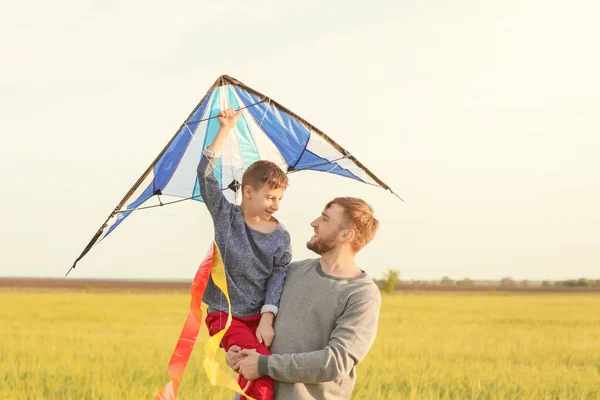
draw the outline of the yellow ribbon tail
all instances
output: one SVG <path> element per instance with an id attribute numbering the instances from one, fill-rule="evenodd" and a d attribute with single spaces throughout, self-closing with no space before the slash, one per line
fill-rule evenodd
<path id="1" fill-rule="evenodd" d="M 209 339 L 205 345 L 205 357 L 203 364 L 205 371 L 210 382 L 214 386 L 220 386 L 228 388 L 236 392 L 250 400 L 255 400 L 247 395 L 246 395 L 235 379 L 233 378 L 224 370 L 216 359 L 216 355 L 220 348 L 220 344 L 223 337 L 231 325 L 232 318 L 230 298 L 228 292 L 226 277 L 224 266 L 220 252 L 217 245 L 213 241 L 214 251 L 214 257 L 211 272 L 211 276 L 216 286 L 223 292 L 228 304 L 228 316 L 226 324 L 224 328 Z"/>

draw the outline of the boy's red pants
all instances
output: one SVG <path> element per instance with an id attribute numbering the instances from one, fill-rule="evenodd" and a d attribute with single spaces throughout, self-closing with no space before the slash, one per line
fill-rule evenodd
<path id="1" fill-rule="evenodd" d="M 233 344 L 245 349 L 255 349 L 260 354 L 267 355 L 271 354 L 266 346 L 258 342 L 256 335 L 256 331 L 261 318 L 261 314 L 249 317 L 238 317 L 232 316 L 232 321 L 230 327 L 223 337 L 221 345 L 227 352 Z M 257 400 L 273 400 L 273 379 L 268 376 L 264 376 L 253 381 L 247 393 L 250 396 Z M 223 312 L 210 312 L 206 318 L 206 323 L 210 335 L 212 336 L 222 330 L 226 325 L 228 314 Z M 242 376 L 240 386 L 244 388 L 247 382 Z"/>

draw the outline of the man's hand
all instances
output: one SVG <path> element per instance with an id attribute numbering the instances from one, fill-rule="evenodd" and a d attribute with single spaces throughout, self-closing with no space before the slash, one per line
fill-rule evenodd
<path id="1" fill-rule="evenodd" d="M 258 362 L 260 354 L 253 349 L 244 349 L 239 352 L 244 358 L 234 366 L 234 370 L 243 375 L 246 380 L 254 380 L 259 378 L 258 369 Z"/>
<path id="2" fill-rule="evenodd" d="M 226 354 L 226 361 L 227 363 L 234 371 L 239 373 L 239 367 L 236 365 L 245 358 L 247 357 L 241 353 L 242 348 L 236 345 L 232 345 L 229 349 Z"/>
<path id="3" fill-rule="evenodd" d="M 264 312 L 262 316 L 256 331 L 256 336 L 259 343 L 263 343 L 268 347 L 272 344 L 275 334 L 273 327 L 274 314 L 270 312 Z"/>
<path id="4" fill-rule="evenodd" d="M 218 119 L 221 127 L 230 129 L 234 127 L 238 120 L 242 110 L 234 111 L 233 107 L 228 109 L 224 110 L 219 114 Z"/>

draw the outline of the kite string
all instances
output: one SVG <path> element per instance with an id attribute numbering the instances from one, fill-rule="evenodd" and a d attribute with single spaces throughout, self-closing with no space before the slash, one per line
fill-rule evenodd
<path id="1" fill-rule="evenodd" d="M 195 134 L 191 130 L 187 124 L 188 123 L 184 121 L 184 124 L 193 140 L 195 139 Z"/>
<path id="2" fill-rule="evenodd" d="M 201 197 L 201 195 L 197 195 L 183 198 L 168 202 L 162 202 L 161 204 L 139 207 L 132 209 L 119 210 L 115 213 L 123 213 L 136 211 L 154 208 L 173 204 L 185 201 L 190 200 L 196 199 Z M 326 162 L 319 164 L 314 165 L 299 169 L 295 169 L 287 172 L 287 174 L 290 174 L 307 170 L 332 163 L 336 163 L 330 170 L 326 171 L 318 171 L 321 172 L 330 172 L 339 166 L 336 162 L 349 157 L 345 156 L 339 158 Z M 229 188 L 223 188 L 220 190 L 225 190 Z M 392 193 L 395 194 L 398 198 L 398 194 Z M 215 164 L 214 168 L 217 169 Z"/>
<path id="3" fill-rule="evenodd" d="M 240 188 L 243 180 L 243 175 L 245 172 L 244 163 L 244 159 L 241 146 L 241 135 L 238 129 L 237 128 L 237 122 L 234 130 L 234 134 L 237 134 L 237 138 L 238 142 L 237 150 L 239 151 L 239 155 L 241 164 L 241 167 L 242 179 L 240 179 Z M 237 203 L 238 193 L 237 189 L 234 192 L 234 202 Z M 234 169 L 232 164 L 231 168 L 232 170 L 232 176 L 234 180 L 237 180 L 235 174 Z M 233 159 L 233 155 L 234 149 L 230 149 Z M 242 197 L 243 195 L 243 187 L 242 189 Z M 248 129 L 249 134 L 250 134 L 250 130 Z M 238 122 L 239 124 L 239 119 Z"/>
<path id="4" fill-rule="evenodd" d="M 267 105 L 264 112 L 260 122 L 258 125 L 259 128 L 262 128 L 262 124 L 266 117 L 267 113 L 271 106 L 271 98 L 266 98 Z M 241 146 L 238 146 L 239 155 L 242 165 L 241 171 L 242 177 L 245 172 L 244 163 L 244 159 L 242 150 Z M 238 144 L 241 142 L 241 135 L 237 128 L 233 131 L 237 133 Z M 238 193 L 235 190 L 234 197 L 235 201 L 237 202 Z M 233 166 L 232 167 L 232 175 L 234 179 L 238 178 L 235 176 Z M 255 103 L 255 105 L 265 102 L 263 99 L 260 103 Z M 242 110 L 245 108 L 241 108 L 238 110 Z M 243 187 L 242 189 L 242 197 L 243 195 Z M 256 146 L 256 143 L 253 144 Z M 230 151 L 233 153 L 233 150 Z M 241 181 L 240 184 L 241 186 Z"/>
<path id="5" fill-rule="evenodd" d="M 336 159 L 327 161 L 319 164 L 308 166 L 303 168 L 295 169 L 289 171 L 286 173 L 290 174 L 303 171 L 322 166 L 332 163 L 336 164 L 328 171 L 318 171 L 321 172 L 329 172 L 336 168 L 336 167 L 340 167 L 340 166 L 337 162 L 341 160 L 346 159 L 348 158 L 348 154 L 343 156 Z"/>
<path id="6" fill-rule="evenodd" d="M 265 107 L 265 112 L 264 112 L 260 122 L 258 125 L 259 128 L 262 128 L 262 125 L 266 117 L 267 113 L 272 106 L 271 100 L 272 99 L 268 98 L 267 103 L 267 107 Z M 288 164 L 283 160 L 284 162 L 280 164 L 277 164 L 281 169 L 286 170 L 288 166 Z M 276 154 L 275 152 L 270 152 L 271 154 L 275 153 Z"/>
<path id="7" fill-rule="evenodd" d="M 265 111 L 261 120 L 258 126 L 259 126 L 260 129 L 262 126 L 262 124 L 265 118 L 267 113 L 271 106 L 271 99 L 269 98 L 267 102 L 267 107 L 265 107 Z"/>

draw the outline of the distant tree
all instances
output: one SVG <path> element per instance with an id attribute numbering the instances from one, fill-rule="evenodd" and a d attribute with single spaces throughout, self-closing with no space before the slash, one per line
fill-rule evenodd
<path id="1" fill-rule="evenodd" d="M 461 286 L 473 286 L 475 285 L 475 281 L 471 279 L 467 278 L 462 279 L 464 280 L 460 280 L 456 282 L 456 285 Z"/>
<path id="2" fill-rule="evenodd" d="M 385 278 L 385 288 L 386 292 L 391 293 L 394 291 L 396 284 L 399 280 L 400 276 L 400 271 L 391 269 L 387 271 Z"/>
<path id="3" fill-rule="evenodd" d="M 517 285 L 515 281 L 512 278 L 508 277 L 504 277 L 506 278 L 502 278 L 500 282 L 500 286 L 507 287 L 516 287 Z"/>
<path id="4" fill-rule="evenodd" d="M 585 278 L 580 278 L 578 279 L 572 279 L 560 281 L 555 281 L 555 286 L 562 287 L 585 287 L 592 286 L 598 281 L 589 280 Z"/>
<path id="5" fill-rule="evenodd" d="M 528 287 L 529 285 L 529 281 L 527 280 L 522 280 L 519 282 L 519 286 L 522 287 Z"/>
<path id="6" fill-rule="evenodd" d="M 542 282 L 542 287 L 548 287 L 552 286 L 552 282 L 547 280 L 546 280 Z"/>
<path id="7" fill-rule="evenodd" d="M 455 281 L 447 276 L 443 276 L 440 282 L 443 285 L 454 285 L 455 283 Z"/>

